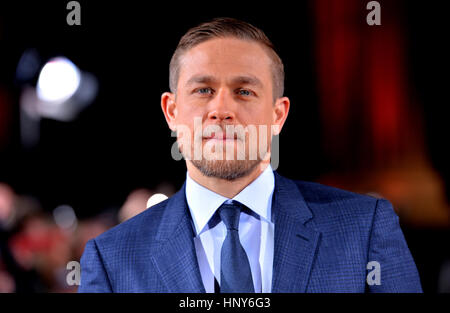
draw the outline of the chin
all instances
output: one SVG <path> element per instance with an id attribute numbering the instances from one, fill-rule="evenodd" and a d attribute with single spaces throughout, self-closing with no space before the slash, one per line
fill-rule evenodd
<path id="1" fill-rule="evenodd" d="M 250 161 L 246 160 L 205 160 L 197 161 L 193 160 L 192 163 L 203 175 L 210 177 L 214 177 L 231 181 L 248 175 L 259 165 L 261 161 L 259 160 Z"/>

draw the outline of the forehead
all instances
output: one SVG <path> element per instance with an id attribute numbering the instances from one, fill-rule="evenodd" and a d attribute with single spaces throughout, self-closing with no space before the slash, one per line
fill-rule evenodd
<path id="1" fill-rule="evenodd" d="M 264 83 L 271 79 L 271 61 L 263 47 L 259 43 L 233 38 L 215 38 L 197 45 L 183 54 L 180 59 L 179 85 L 195 76 L 201 76 L 201 75 L 213 77 L 217 79 L 226 79 L 231 77 L 246 76 L 254 76 Z"/>

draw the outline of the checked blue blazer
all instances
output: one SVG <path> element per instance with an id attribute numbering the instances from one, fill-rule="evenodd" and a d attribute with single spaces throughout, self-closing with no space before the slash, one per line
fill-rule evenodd
<path id="1" fill-rule="evenodd" d="M 370 292 L 422 292 L 419 275 L 398 222 L 398 218 L 388 201 L 345 191 L 315 183 L 289 180 L 275 173 L 275 187 L 272 204 L 273 219 L 275 226 L 274 259 L 273 266 L 272 292 L 308 293 L 337 292 L 355 293 Z M 81 282 L 78 292 L 205 292 L 200 273 L 193 240 L 194 233 L 183 187 L 174 196 L 148 209 L 127 221 L 120 224 L 88 242 L 81 260 Z M 377 261 L 380 265 L 380 285 L 367 284 L 366 277 L 369 272 L 366 268 L 369 261 Z"/>

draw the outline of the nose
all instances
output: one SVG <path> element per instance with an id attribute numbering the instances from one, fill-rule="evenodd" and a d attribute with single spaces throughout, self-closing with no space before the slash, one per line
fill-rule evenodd
<path id="1" fill-rule="evenodd" d="M 207 118 L 210 120 L 218 120 L 218 122 L 226 121 L 229 122 L 233 121 L 235 118 L 234 106 L 233 99 L 226 90 L 220 90 L 213 99 L 209 102 L 209 110 Z"/>

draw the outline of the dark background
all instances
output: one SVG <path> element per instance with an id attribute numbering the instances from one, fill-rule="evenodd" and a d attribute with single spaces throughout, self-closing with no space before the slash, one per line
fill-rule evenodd
<path id="1" fill-rule="evenodd" d="M 71 204 L 86 215 L 122 201 L 128 192 L 139 186 L 152 187 L 161 181 L 168 180 L 180 188 L 186 175 L 184 162 L 171 159 L 170 150 L 174 141 L 166 124 L 160 106 L 160 95 L 168 89 L 168 64 L 179 39 L 187 29 L 216 16 L 233 16 L 261 26 L 279 49 L 286 66 L 286 92 L 292 100 L 292 110 L 285 130 L 286 136 L 281 138 L 281 158 L 279 171 L 292 177 L 310 179 L 326 169 L 320 159 L 320 151 L 316 139 L 320 130 L 317 120 L 314 76 L 309 47 L 311 43 L 305 2 L 300 2 L 293 13 L 281 7 L 267 7 L 255 4 L 225 3 L 221 9 L 206 3 L 158 5 L 146 4 L 95 4 L 89 1 L 81 1 L 82 25 L 78 27 L 66 25 L 66 10 L 64 4 L 25 4 L 14 6 L 14 10 L 4 16 L 4 31 L 2 55 L 2 81 L 11 86 L 17 63 L 25 48 L 36 47 L 43 56 L 65 55 L 82 69 L 90 71 L 98 77 L 100 85 L 97 100 L 75 121 L 69 124 L 50 120 L 43 120 L 40 146 L 32 151 L 22 151 L 19 145 L 18 124 L 14 126 L 13 140 L 7 152 L 10 166 L 5 167 L 1 175 L 19 191 L 38 195 L 46 207 L 52 208 L 62 202 Z"/>

